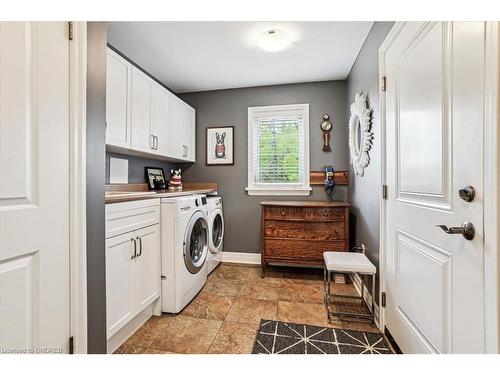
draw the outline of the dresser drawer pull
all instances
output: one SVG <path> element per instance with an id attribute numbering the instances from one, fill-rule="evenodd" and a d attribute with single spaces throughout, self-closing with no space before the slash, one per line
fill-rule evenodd
<path id="1" fill-rule="evenodd" d="M 285 210 L 282 210 L 281 213 L 282 216 L 285 216 L 286 214 Z"/>

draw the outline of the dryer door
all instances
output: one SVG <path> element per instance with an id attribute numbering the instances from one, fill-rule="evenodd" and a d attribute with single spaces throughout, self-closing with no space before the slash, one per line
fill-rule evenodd
<path id="1" fill-rule="evenodd" d="M 201 211 L 197 211 L 193 215 L 190 220 L 187 228 L 184 243 L 184 261 L 188 271 L 194 274 L 198 273 L 202 268 L 207 257 L 208 245 L 208 225 L 205 214 Z"/>
<path id="2" fill-rule="evenodd" d="M 210 242 L 210 251 L 215 254 L 221 250 L 224 233 L 224 222 L 221 210 L 215 210 L 211 216 L 211 223 L 210 221 L 211 228 L 210 235 L 211 233 Z"/>

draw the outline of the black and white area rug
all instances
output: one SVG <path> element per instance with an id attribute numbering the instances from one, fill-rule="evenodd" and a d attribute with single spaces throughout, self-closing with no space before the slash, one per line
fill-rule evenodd
<path id="1" fill-rule="evenodd" d="M 300 324 L 288 323 L 269 320 L 261 320 L 260 328 L 256 338 L 252 353 L 255 354 L 393 354 L 382 334 L 330 328 Z"/>

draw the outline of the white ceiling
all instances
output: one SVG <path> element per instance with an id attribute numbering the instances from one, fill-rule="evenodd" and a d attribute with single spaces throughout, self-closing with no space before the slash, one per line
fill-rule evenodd
<path id="1" fill-rule="evenodd" d="M 372 26 L 373 22 L 110 22 L 108 30 L 108 42 L 168 86 L 177 93 L 244 87 L 330 80 L 340 80 L 346 78 Z M 293 43 L 283 51 L 272 53 L 261 50 L 257 45 L 258 36 L 263 32 L 273 28 L 278 28 L 289 33 Z"/>

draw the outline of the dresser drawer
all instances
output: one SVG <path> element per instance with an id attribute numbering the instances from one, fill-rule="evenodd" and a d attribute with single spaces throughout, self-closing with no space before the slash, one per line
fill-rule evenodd
<path id="1" fill-rule="evenodd" d="M 303 219 L 304 215 L 303 208 L 298 207 L 266 207 L 264 212 L 265 218 L 270 219 L 292 219 L 290 220 L 297 219 Z"/>
<path id="2" fill-rule="evenodd" d="M 285 239 L 289 238 L 300 239 L 323 240 L 343 240 L 345 237 L 345 227 L 344 222 L 311 222 L 289 221 L 283 221 L 267 220 L 264 225 L 264 236 L 267 238 L 280 238 Z"/>
<path id="3" fill-rule="evenodd" d="M 323 252 L 328 251 L 344 251 L 345 244 L 344 241 L 320 241 L 298 240 L 272 239 L 264 239 L 265 255 L 269 257 L 278 257 L 290 259 L 294 259 L 315 260 L 319 261 L 323 260 Z"/>
<path id="4" fill-rule="evenodd" d="M 312 222 L 308 223 L 307 230 L 307 239 L 316 240 L 342 240 L 346 238 L 346 230 L 345 225 L 343 221 L 335 221 L 333 222 Z"/>
<path id="5" fill-rule="evenodd" d="M 265 224 L 264 229 L 264 233 L 266 238 L 285 238 L 307 239 L 307 226 L 305 222 L 295 221 L 278 221 L 268 220 Z"/>
<path id="6" fill-rule="evenodd" d="M 305 208 L 305 212 L 304 215 L 306 220 L 317 221 L 327 221 L 325 220 L 334 221 L 344 221 L 344 213 L 345 209 L 341 208 L 323 207 L 318 208 Z"/>

